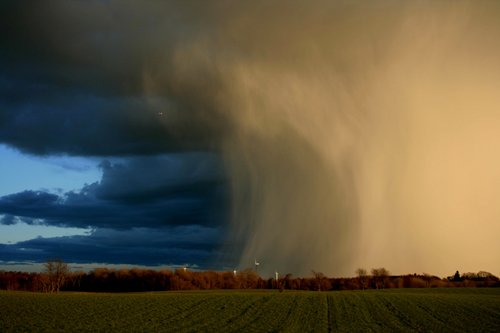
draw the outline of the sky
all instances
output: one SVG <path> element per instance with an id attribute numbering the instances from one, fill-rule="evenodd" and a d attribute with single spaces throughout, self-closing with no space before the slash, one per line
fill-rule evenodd
<path id="1" fill-rule="evenodd" d="M 60 0 L 23 3 L 8 0 L 0 2 L 0 138 L 0 269 L 37 270 L 46 259 L 59 258 L 77 267 L 180 267 L 226 270 L 249 268 L 258 260 L 260 273 L 271 276 L 276 271 L 306 276 L 313 270 L 332 276 L 352 276 L 357 268 L 385 267 L 394 274 L 427 273 L 442 276 L 484 270 L 500 276 L 500 204 L 500 159 L 496 147 L 500 141 L 500 43 L 500 6 L 493 1 L 302 1 L 298 0 L 233 2 Z"/>

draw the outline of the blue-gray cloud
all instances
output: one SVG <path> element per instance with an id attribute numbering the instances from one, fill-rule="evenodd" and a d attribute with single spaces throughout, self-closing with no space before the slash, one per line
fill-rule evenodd
<path id="1" fill-rule="evenodd" d="M 113 164 L 106 161 L 101 164 L 103 176 L 101 181 L 83 187 L 80 191 L 57 194 L 29 190 L 0 197 L 0 214 L 5 215 L 0 222 L 4 224 L 11 224 L 18 220 L 31 224 L 35 223 L 67 227 L 127 229 L 135 227 L 159 228 L 176 225 L 221 225 L 225 223 L 226 197 L 225 183 L 218 160 L 213 154 L 196 154 L 192 153 L 163 156 L 134 158 Z"/>
<path id="2" fill-rule="evenodd" d="M 97 229 L 85 236 L 72 236 L 48 238 L 38 238 L 13 244 L 0 244 L 0 261 L 33 262 L 41 262 L 53 258 L 60 258 L 68 262 L 79 263 L 123 264 L 142 265 L 176 265 L 189 264 L 207 268 L 214 264 L 221 265 L 221 263 L 216 263 L 214 259 L 220 257 L 219 251 L 223 236 L 223 231 L 219 228 L 196 226 L 180 226 L 176 227 L 159 229 L 139 228 L 128 230 Z"/>
<path id="3" fill-rule="evenodd" d="M 146 157 L 125 158 L 111 162 L 106 160 L 101 163 L 102 179 L 98 182 L 84 186 L 81 190 L 55 194 L 47 192 L 29 190 L 0 197 L 0 223 L 10 225 L 21 223 L 63 227 L 91 228 L 92 232 L 88 235 L 33 239 L 19 243 L 0 246 L 0 261 L 41 261 L 56 257 L 72 262 L 90 262 L 143 265 L 178 264 L 190 263 L 200 266 L 208 265 L 218 258 L 226 223 L 227 201 L 226 184 L 220 163 L 215 154 L 201 153 L 188 153 Z"/>

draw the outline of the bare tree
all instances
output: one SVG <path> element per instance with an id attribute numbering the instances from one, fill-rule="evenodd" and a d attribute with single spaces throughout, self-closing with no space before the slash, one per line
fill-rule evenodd
<path id="1" fill-rule="evenodd" d="M 47 278 L 47 288 L 44 288 L 45 291 L 50 292 L 59 292 L 61 288 L 64 284 L 69 273 L 69 269 L 67 264 L 59 259 L 54 260 L 48 260 L 44 265 L 45 271 Z"/>
<path id="2" fill-rule="evenodd" d="M 362 290 L 363 290 L 367 287 L 368 277 L 366 269 L 362 268 L 358 268 L 356 271 L 356 274 L 358 278 L 359 284 Z"/>
<path id="3" fill-rule="evenodd" d="M 331 288 L 331 284 L 329 280 L 323 273 L 319 272 L 317 272 L 313 270 L 312 272 L 314 277 L 314 281 L 315 289 L 319 291 L 327 291 Z"/>
<path id="4" fill-rule="evenodd" d="M 382 288 L 386 288 L 385 287 L 389 273 L 385 268 L 375 268 L 371 270 L 372 275 L 375 282 L 376 289 Z"/>

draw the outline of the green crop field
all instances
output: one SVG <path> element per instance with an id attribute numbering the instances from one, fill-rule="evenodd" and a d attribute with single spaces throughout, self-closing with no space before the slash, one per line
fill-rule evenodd
<path id="1" fill-rule="evenodd" d="M 305 292 L 247 291 L 220 291 L 111 294 L 73 293 L 48 294 L 0 291 L 0 332 L 197 332 L 330 332 L 411 331 L 434 332 L 500 332 L 500 289 L 479 289 L 397 289 L 377 291 Z"/>

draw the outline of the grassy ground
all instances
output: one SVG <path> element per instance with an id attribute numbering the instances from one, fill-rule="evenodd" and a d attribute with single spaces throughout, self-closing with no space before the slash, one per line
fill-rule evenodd
<path id="1" fill-rule="evenodd" d="M 500 332 L 500 289 L 401 289 L 377 291 L 309 292 L 235 291 L 174 292 L 127 294 L 98 294 L 76 293 L 47 294 L 0 291 L 0 332 L 211 332 L 278 332 L 367 332 L 408 331 L 439 332 Z"/>

